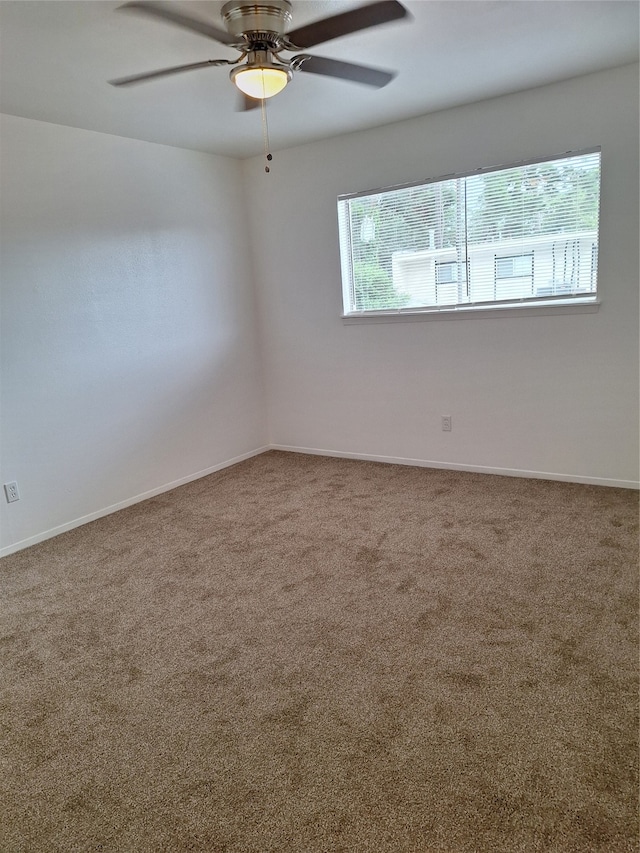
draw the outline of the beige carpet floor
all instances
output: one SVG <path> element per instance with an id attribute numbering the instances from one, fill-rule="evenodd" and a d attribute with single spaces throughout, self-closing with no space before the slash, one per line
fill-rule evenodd
<path id="1" fill-rule="evenodd" d="M 94 851 L 209 851 L 213 853 L 467 851 L 636 851 L 638 842 L 638 495 L 633 491 L 270 452 L 0 560 L 2 681 L 0 687 L 0 849 L 5 853 Z"/>

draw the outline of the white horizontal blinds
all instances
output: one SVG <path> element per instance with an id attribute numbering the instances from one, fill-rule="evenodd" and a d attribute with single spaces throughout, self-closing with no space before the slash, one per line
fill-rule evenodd
<path id="1" fill-rule="evenodd" d="M 595 292 L 599 199 L 600 153 L 585 154 L 466 177 L 467 211 L 467 243 L 471 266 L 470 302 L 512 301 L 557 296 L 571 297 Z"/>
<path id="2" fill-rule="evenodd" d="M 600 155 L 598 151 L 474 174 L 341 198 L 338 204 L 345 312 L 413 310 L 485 303 L 577 297 L 596 292 L 600 165 Z"/>
<path id="3" fill-rule="evenodd" d="M 388 310 L 436 305 L 436 289 L 450 302 L 451 282 L 435 287 L 435 257 L 456 260 L 456 236 L 459 225 L 458 199 L 454 180 L 394 190 L 339 201 L 339 218 L 344 218 L 343 209 L 348 208 L 349 233 L 341 236 L 343 250 L 350 243 L 352 272 L 352 299 L 348 311 Z M 430 275 L 423 275 L 419 263 L 412 275 L 412 263 L 425 252 L 430 253 Z M 404 260 L 401 276 L 395 269 Z"/>
<path id="4" fill-rule="evenodd" d="M 345 314 L 354 310 L 353 285 L 353 255 L 351 239 L 350 216 L 350 205 L 339 201 L 338 206 L 338 219 L 341 265 L 341 273 L 343 296 L 343 303 Z"/>

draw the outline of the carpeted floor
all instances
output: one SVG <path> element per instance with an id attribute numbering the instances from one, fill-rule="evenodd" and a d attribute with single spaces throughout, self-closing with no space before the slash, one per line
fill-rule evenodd
<path id="1" fill-rule="evenodd" d="M 0 849 L 5 853 L 92 851 L 204 851 L 232 853 L 359 853 L 541 851 L 636 851 L 638 843 L 638 494 L 631 491 L 270 452 L 0 560 L 2 680 L 0 706 Z"/>

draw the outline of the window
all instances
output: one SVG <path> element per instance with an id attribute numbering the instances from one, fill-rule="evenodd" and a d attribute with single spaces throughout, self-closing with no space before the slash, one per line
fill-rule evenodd
<path id="1" fill-rule="evenodd" d="M 503 278 L 519 278 L 524 277 L 533 278 L 533 252 L 523 255 L 519 255 L 496 258 L 496 271 L 495 273 L 496 279 Z"/>
<path id="2" fill-rule="evenodd" d="M 480 309 L 495 306 L 516 306 L 595 301 L 597 296 L 597 273 L 601 151 L 594 149 L 542 161 L 476 171 L 470 174 L 338 197 L 338 216 L 345 316 L 358 316 Z"/>
<path id="3" fill-rule="evenodd" d="M 533 268 L 534 252 L 520 255 L 502 256 L 495 258 L 495 275 L 494 300 L 511 299 L 520 299 L 535 295 L 533 284 Z"/>

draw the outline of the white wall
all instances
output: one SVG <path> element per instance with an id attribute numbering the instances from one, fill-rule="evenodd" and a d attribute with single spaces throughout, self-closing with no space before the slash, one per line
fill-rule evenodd
<path id="1" fill-rule="evenodd" d="M 398 124 L 277 152 L 269 175 L 264 174 L 262 157 L 245 162 L 245 179 L 253 188 L 251 208 L 255 257 L 260 259 L 260 300 L 266 343 L 267 389 L 270 441 L 278 446 L 357 455 L 398 458 L 503 471 L 528 472 L 613 484 L 638 480 L 638 67 L 633 65 L 434 114 Z M 599 281 L 602 304 L 599 313 L 466 319 L 380 324 L 346 324 L 340 320 L 341 300 L 336 208 L 336 195 L 590 147 L 602 145 L 601 231 Z M 452 415 L 453 432 L 441 432 L 440 415 Z"/>
<path id="2" fill-rule="evenodd" d="M 17 480 L 22 500 L 9 505 L 0 497 L 1 543 L 7 552 L 15 543 L 29 541 L 174 482 L 181 481 L 260 448 L 265 443 L 264 408 L 254 293 L 247 250 L 243 238 L 243 213 L 238 194 L 242 172 L 238 161 L 3 115 L 1 124 L 2 284 L 1 464 L 0 483 Z"/>

